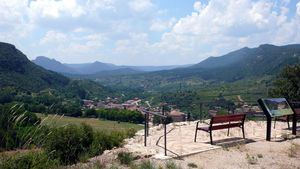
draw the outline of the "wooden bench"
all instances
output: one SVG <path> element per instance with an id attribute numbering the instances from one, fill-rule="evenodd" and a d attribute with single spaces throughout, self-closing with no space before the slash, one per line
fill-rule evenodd
<path id="1" fill-rule="evenodd" d="M 199 130 L 201 130 L 210 133 L 210 143 L 213 144 L 212 136 L 212 132 L 213 130 L 228 129 L 227 136 L 229 136 L 229 129 L 231 128 L 238 127 L 242 129 L 243 134 L 243 138 L 245 138 L 244 129 L 244 123 L 246 115 L 247 114 L 235 114 L 231 115 L 218 115 L 214 116 L 211 118 L 209 126 L 204 127 L 200 127 L 198 126 L 200 121 L 197 122 L 196 127 L 194 142 L 196 142 L 197 132 Z"/>

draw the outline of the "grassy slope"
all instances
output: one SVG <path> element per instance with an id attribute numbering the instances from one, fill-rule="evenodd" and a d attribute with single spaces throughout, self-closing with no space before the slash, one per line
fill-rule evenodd
<path id="1" fill-rule="evenodd" d="M 62 126 L 70 124 L 73 124 L 78 125 L 82 123 L 85 123 L 89 125 L 95 129 L 95 130 L 102 131 L 115 131 L 126 130 L 132 128 L 139 130 L 143 128 L 141 125 L 129 123 L 121 122 L 119 123 L 115 121 L 101 120 L 94 118 L 78 118 L 62 116 L 50 115 L 46 116 L 43 114 L 37 114 L 42 120 L 42 124 L 47 125 L 58 127 L 58 126 Z"/>

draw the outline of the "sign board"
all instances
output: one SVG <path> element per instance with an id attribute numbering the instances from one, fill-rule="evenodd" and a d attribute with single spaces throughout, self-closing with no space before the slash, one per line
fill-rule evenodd
<path id="1" fill-rule="evenodd" d="M 293 119 L 293 123 L 292 132 L 293 135 L 296 135 L 296 126 L 297 120 L 293 110 L 290 106 L 288 102 L 285 98 L 268 98 L 266 99 L 259 99 L 258 102 L 267 118 L 267 126 L 266 140 L 269 141 L 271 140 L 271 128 L 272 118 L 277 118 L 275 117 L 283 116 L 292 115 Z"/>
<path id="2" fill-rule="evenodd" d="M 262 102 L 267 111 L 271 117 L 275 117 L 289 115 L 293 115 L 294 113 L 292 109 L 285 98 L 268 98 L 266 99 L 261 99 Z"/>

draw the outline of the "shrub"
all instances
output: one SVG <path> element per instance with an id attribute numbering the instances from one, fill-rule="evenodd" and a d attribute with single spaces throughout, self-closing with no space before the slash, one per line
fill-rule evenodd
<path id="1" fill-rule="evenodd" d="M 142 123 L 144 121 L 144 117 L 143 116 L 140 112 L 128 110 L 110 109 L 101 109 L 97 111 L 98 113 L 99 118 L 109 120 L 118 121 L 127 122 L 138 123 Z"/>
<path id="2" fill-rule="evenodd" d="M 72 125 L 68 125 L 70 126 L 56 128 L 52 129 L 52 133 L 51 133 L 43 146 L 46 151 L 52 159 L 57 159 L 59 160 L 61 164 L 73 164 L 79 161 L 80 155 L 81 155 L 88 150 L 88 149 L 92 143 L 93 139 L 93 132 L 91 128 L 91 127 L 84 125 L 78 126 Z"/>
<path id="3" fill-rule="evenodd" d="M 198 168 L 198 166 L 194 163 L 188 163 L 188 167 L 191 168 Z"/>
<path id="4" fill-rule="evenodd" d="M 166 169 L 180 169 L 182 168 L 178 166 L 172 161 L 168 161 L 166 164 Z"/>
<path id="5" fill-rule="evenodd" d="M 98 117 L 98 115 L 95 109 L 86 109 L 84 112 L 83 116 L 86 117 L 94 117 L 94 118 Z"/>
<path id="6" fill-rule="evenodd" d="M 49 159 L 45 152 L 41 151 L 36 151 L 38 152 L 33 152 L 18 154 L 13 156 L 7 157 L 9 156 L 4 156 L 0 157 L 0 168 L 3 169 L 50 169 L 58 167 L 58 161 Z"/>
<path id="7" fill-rule="evenodd" d="M 95 156 L 103 153 L 103 151 L 111 149 L 115 147 L 119 147 L 122 143 L 125 138 L 129 136 L 127 134 L 123 132 L 117 131 L 109 132 L 111 133 L 100 131 L 102 132 L 95 132 L 93 136 L 94 138 L 89 150 L 90 157 L 91 156 Z"/>
<path id="8" fill-rule="evenodd" d="M 24 143 L 28 141 L 28 137 L 25 137 L 25 135 L 30 136 L 30 134 L 29 133 L 36 130 L 36 126 L 40 123 L 40 119 L 33 113 L 25 111 L 23 105 L 13 104 L 8 104 L 6 105 L 0 106 L 0 151 L 3 150 L 9 150 L 17 148 L 22 147 Z M 29 139 L 33 140 L 35 139 L 33 136 Z M 34 137 L 36 134 L 35 132 Z"/>
<path id="9" fill-rule="evenodd" d="M 121 164 L 130 165 L 134 159 L 133 155 L 131 153 L 125 152 L 122 152 L 118 153 L 117 159 L 119 160 Z"/>
<path id="10" fill-rule="evenodd" d="M 144 161 L 140 162 L 142 163 L 136 168 L 141 169 L 155 169 L 155 167 L 153 163 L 152 163 L 148 160 Z"/>
<path id="11" fill-rule="evenodd" d="M 133 128 L 128 128 L 130 129 L 126 130 L 126 136 L 130 138 L 134 137 L 137 131 L 137 130 Z"/>

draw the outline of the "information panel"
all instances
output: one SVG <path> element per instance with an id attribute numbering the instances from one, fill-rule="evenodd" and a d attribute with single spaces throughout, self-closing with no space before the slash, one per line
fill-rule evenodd
<path id="1" fill-rule="evenodd" d="M 293 115 L 294 113 L 292 109 L 285 98 L 268 98 L 266 99 L 261 99 L 270 116 L 273 117 L 289 115 Z"/>

